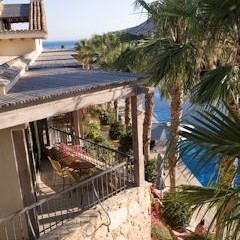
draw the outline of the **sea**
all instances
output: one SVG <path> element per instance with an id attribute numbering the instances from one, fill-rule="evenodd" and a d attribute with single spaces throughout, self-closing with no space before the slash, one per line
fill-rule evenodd
<path id="1" fill-rule="evenodd" d="M 63 41 L 43 41 L 43 47 L 47 49 L 59 49 L 63 47 L 66 49 L 72 50 L 74 49 L 74 45 L 80 41 L 78 40 L 70 40 L 66 41 L 67 40 Z"/>
<path id="2" fill-rule="evenodd" d="M 189 153 L 184 155 L 181 159 L 198 180 L 203 186 L 207 186 L 210 182 L 214 182 L 217 179 L 218 167 L 216 167 L 216 158 L 212 159 L 211 163 L 205 166 L 199 172 L 201 165 L 197 167 L 198 158 L 194 161 L 190 161 L 192 155 L 196 149 L 194 149 Z M 170 102 L 165 99 L 161 97 L 160 91 L 156 87 L 154 97 L 154 117 L 162 124 L 167 124 L 171 121 L 170 108 Z M 43 47 L 47 49 L 59 49 L 63 47 L 66 49 L 73 50 L 75 45 L 79 40 L 70 40 L 68 41 L 43 41 Z M 185 101 L 183 105 L 183 119 L 190 119 L 190 116 L 196 111 L 192 107 L 189 102 Z M 199 156 L 204 153 L 199 153 Z"/>

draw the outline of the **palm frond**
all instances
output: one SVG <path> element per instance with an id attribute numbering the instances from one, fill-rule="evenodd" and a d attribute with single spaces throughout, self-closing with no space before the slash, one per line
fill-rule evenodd
<path id="1" fill-rule="evenodd" d="M 197 103 L 203 103 L 207 105 L 211 104 L 218 105 L 223 101 L 228 102 L 236 97 L 240 92 L 240 79 L 239 70 L 237 67 L 230 65 L 224 65 L 226 66 L 221 66 L 214 70 L 207 72 L 201 81 L 197 84 L 193 90 L 192 98 L 192 102 Z"/>
<path id="2" fill-rule="evenodd" d="M 206 206 L 205 214 L 211 209 L 213 209 L 212 221 L 210 227 L 214 227 L 214 221 L 217 219 L 222 219 L 220 225 L 221 223 L 221 228 L 225 229 L 226 237 L 231 235 L 234 239 L 238 239 L 239 235 L 240 226 L 239 221 L 239 206 L 238 197 L 240 192 L 240 188 L 235 189 L 230 187 L 224 186 L 210 187 L 206 187 L 186 185 L 181 185 L 177 194 L 171 199 L 174 201 L 180 201 L 188 204 L 194 206 L 195 210 L 199 208 L 203 211 L 202 206 Z M 213 228 L 216 229 L 216 236 L 218 236 L 218 228 Z"/>

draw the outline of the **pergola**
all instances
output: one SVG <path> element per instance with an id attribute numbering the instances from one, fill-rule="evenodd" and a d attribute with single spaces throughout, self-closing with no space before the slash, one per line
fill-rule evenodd
<path id="1" fill-rule="evenodd" d="M 15 65 L 20 63 L 16 60 L 11 60 L 12 64 L 5 64 L 5 68 L 1 75 L 1 79 L 4 79 L 2 86 L 7 91 L 2 91 L 0 98 L 0 159 L 1 163 L 0 174 L 1 178 L 0 185 L 5 197 L 1 198 L 2 214 L 6 215 L 28 205 L 34 203 L 33 188 L 31 181 L 31 174 L 29 168 L 29 160 L 25 132 L 25 128 L 29 122 L 45 119 L 64 113 L 73 112 L 78 123 L 78 110 L 93 105 L 107 103 L 123 98 L 131 98 L 133 138 L 133 146 L 135 162 L 134 168 L 135 172 L 135 182 L 140 187 L 144 182 L 144 170 L 143 147 L 142 139 L 143 129 L 142 95 L 147 93 L 151 90 L 147 86 L 149 75 L 118 72 L 110 72 L 99 70 L 83 70 L 77 61 L 72 56 L 75 52 L 63 50 L 57 51 L 45 51 L 33 61 L 28 58 L 30 65 L 19 64 L 17 70 Z M 23 68 L 30 68 L 21 78 L 17 79 L 16 78 Z M 11 75 L 6 73 L 16 73 Z M 12 87 L 7 87 L 9 83 Z M 12 204 L 8 204 L 10 200 Z"/>

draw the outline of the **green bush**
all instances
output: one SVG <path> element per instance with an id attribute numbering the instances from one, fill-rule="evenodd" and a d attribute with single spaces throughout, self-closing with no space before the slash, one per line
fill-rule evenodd
<path id="1" fill-rule="evenodd" d="M 114 163 L 114 152 L 110 150 L 104 148 L 100 148 L 98 149 L 92 151 L 94 151 L 93 155 L 99 159 L 101 161 L 105 162 L 110 165 L 113 165 Z M 101 145 L 111 148 L 113 148 L 113 146 L 111 142 L 103 136 L 99 136 L 95 138 L 94 141 L 95 142 Z"/>
<path id="2" fill-rule="evenodd" d="M 109 125 L 113 123 L 114 121 L 115 116 L 114 115 L 114 109 L 110 107 L 105 108 L 107 109 L 102 109 L 99 111 L 99 115 L 100 123 L 103 125 Z"/>
<path id="3" fill-rule="evenodd" d="M 122 122 L 118 121 L 120 122 L 115 122 L 110 125 L 109 134 L 110 139 L 115 140 L 119 140 L 121 136 L 125 133 L 125 128 Z"/>
<path id="4" fill-rule="evenodd" d="M 120 138 L 120 142 L 119 140 L 120 145 L 119 150 L 126 153 L 130 153 L 131 154 L 133 150 L 132 143 L 132 127 L 128 127 L 128 128 L 125 134 L 123 134 Z"/>
<path id="5" fill-rule="evenodd" d="M 85 138 L 90 139 L 94 139 L 101 134 L 100 127 L 100 126 L 99 122 L 95 121 L 96 122 L 92 122 L 84 125 L 84 134 Z"/>
<path id="6" fill-rule="evenodd" d="M 152 183 L 156 183 L 157 177 L 157 159 L 148 159 L 150 160 L 145 160 L 144 164 L 145 166 L 145 180 Z"/>
<path id="7" fill-rule="evenodd" d="M 163 208 L 162 217 L 165 221 L 168 224 L 174 229 L 181 227 L 186 227 L 189 225 L 192 215 L 191 208 L 185 203 L 180 202 L 176 201 L 164 201 L 164 205 L 165 207 Z"/>
<path id="8" fill-rule="evenodd" d="M 112 149 L 113 145 L 108 139 L 101 135 L 99 136 L 97 136 L 94 140 L 94 142 L 99 143 L 97 144 L 103 145 L 109 147 L 111 147 Z"/>

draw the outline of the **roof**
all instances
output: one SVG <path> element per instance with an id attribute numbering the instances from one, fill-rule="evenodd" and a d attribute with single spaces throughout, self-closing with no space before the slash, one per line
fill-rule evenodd
<path id="1" fill-rule="evenodd" d="M 149 76 L 145 74 L 138 74 L 119 72 L 111 72 L 99 70 L 83 70 L 81 67 L 72 56 L 74 53 L 73 51 L 59 50 L 55 51 L 44 51 L 35 61 L 30 67 L 28 72 L 14 85 L 6 95 L 0 97 L 0 112 L 26 107 L 53 100 L 65 98 L 69 96 L 77 96 L 84 94 L 116 87 L 137 84 L 142 81 L 146 81 Z"/>
<path id="2" fill-rule="evenodd" d="M 8 20 L 10 23 L 19 22 L 29 22 L 29 29 L 19 30 L 14 30 L 4 29 L 0 30 L 0 39 L 19 38 L 47 38 L 47 27 L 45 9 L 43 0 L 30 0 L 30 4 L 4 4 L 3 6 L 2 15 L 0 10 L 1 17 L 4 21 Z"/>
<path id="3" fill-rule="evenodd" d="M 3 4 L 2 18 L 12 18 L 25 17 L 29 17 L 30 13 L 30 8 L 29 4 L 5 4 L 4 6 Z"/>

